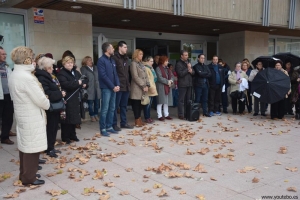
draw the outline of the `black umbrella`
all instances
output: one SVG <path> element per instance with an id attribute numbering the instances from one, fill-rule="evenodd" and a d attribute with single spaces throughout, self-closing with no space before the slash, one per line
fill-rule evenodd
<path id="1" fill-rule="evenodd" d="M 262 62 L 264 68 L 273 67 L 274 69 L 275 65 L 275 62 L 280 59 L 276 58 L 275 58 L 271 56 L 259 56 L 261 57 L 257 57 L 254 61 L 253 59 L 252 64 L 255 69 L 258 62 Z"/>
<path id="2" fill-rule="evenodd" d="M 300 66 L 300 57 L 289 52 L 285 52 L 287 53 L 279 53 L 274 55 L 273 57 L 280 59 L 284 63 L 289 62 L 287 61 L 291 62 L 292 67 Z"/>
<path id="3" fill-rule="evenodd" d="M 283 72 L 279 70 L 272 68 L 267 68 L 267 69 L 259 71 L 251 83 L 251 93 L 256 97 L 262 102 L 269 103 L 274 103 L 278 101 L 283 99 L 290 89 L 290 78 Z"/>

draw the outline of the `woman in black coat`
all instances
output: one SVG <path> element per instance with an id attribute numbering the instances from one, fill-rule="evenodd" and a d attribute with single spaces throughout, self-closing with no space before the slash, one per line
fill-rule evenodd
<path id="1" fill-rule="evenodd" d="M 86 88 L 87 84 L 86 85 L 85 81 L 80 80 L 81 75 L 74 66 L 74 59 L 69 56 L 65 56 L 62 61 L 63 67 L 58 74 L 58 79 L 61 85 L 62 90 L 66 91 L 66 95 L 65 100 L 67 100 L 66 107 L 66 120 L 62 121 L 61 128 L 61 133 L 62 141 L 70 144 L 71 140 L 76 141 L 80 140 L 77 138 L 75 129 L 77 124 L 81 124 L 80 105 L 79 92 L 78 88 Z"/>
<path id="2" fill-rule="evenodd" d="M 50 101 L 51 103 L 56 102 L 62 99 L 66 94 L 64 91 L 61 91 L 60 84 L 58 80 L 55 75 L 51 74 L 53 73 L 53 65 L 55 61 L 53 59 L 45 57 L 42 57 L 39 61 L 38 66 L 40 67 L 36 69 L 35 75 L 38 79 L 40 83 L 41 83 L 45 93 Z M 57 150 L 54 147 L 54 146 L 56 139 L 58 129 L 58 125 L 60 116 L 60 112 L 59 111 L 53 112 L 47 111 L 46 110 L 47 116 L 47 139 L 48 147 L 46 151 L 47 155 L 51 157 L 59 157 L 55 154 L 61 152 Z"/>

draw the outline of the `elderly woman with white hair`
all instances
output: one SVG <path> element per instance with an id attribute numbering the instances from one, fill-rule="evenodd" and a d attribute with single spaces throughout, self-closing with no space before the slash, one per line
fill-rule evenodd
<path id="1" fill-rule="evenodd" d="M 33 57 L 33 50 L 27 47 L 21 46 L 13 49 L 11 53 L 11 58 L 14 63 L 14 70 L 11 74 L 8 83 L 11 96 L 13 101 L 15 117 L 17 124 L 16 128 L 17 132 L 17 139 L 20 161 L 20 172 L 19 177 L 23 184 L 24 185 L 32 184 L 37 185 L 44 184 L 45 180 L 40 180 L 36 178 L 36 173 L 38 169 L 39 153 L 47 149 L 46 124 L 46 117 L 45 110 L 49 110 L 50 103 L 44 92 L 42 87 L 36 77 L 31 74 L 35 69 Z"/>
<path id="2" fill-rule="evenodd" d="M 43 57 L 38 60 L 38 68 L 36 68 L 35 76 L 37 77 L 40 83 L 41 83 L 45 93 L 48 97 L 50 101 L 50 103 L 54 103 L 62 100 L 62 98 L 66 95 L 65 91 L 62 91 L 60 85 L 59 81 L 53 73 L 53 65 L 55 62 L 55 60 L 45 57 Z M 52 111 L 46 110 L 47 116 L 47 128 L 46 126 L 47 134 L 47 139 L 48 147 L 46 151 L 47 155 L 51 157 L 58 157 L 56 153 L 61 153 L 61 152 L 55 149 L 54 146 L 56 139 L 58 129 L 58 125 L 60 118 L 60 114 L 59 110 L 57 111 Z"/>

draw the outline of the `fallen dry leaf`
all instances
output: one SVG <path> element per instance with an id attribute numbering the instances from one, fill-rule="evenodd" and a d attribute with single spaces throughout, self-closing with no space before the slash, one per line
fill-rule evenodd
<path id="1" fill-rule="evenodd" d="M 182 190 L 178 193 L 181 195 L 186 194 L 186 191 Z"/>
<path id="2" fill-rule="evenodd" d="M 19 194 L 17 193 L 12 193 L 14 194 L 9 194 L 3 197 L 6 198 L 8 199 L 9 198 L 15 198 L 19 197 Z"/>
<path id="3" fill-rule="evenodd" d="M 111 197 L 109 196 L 111 195 L 107 194 L 103 196 L 100 196 L 99 200 L 107 200 Z"/>
<path id="4" fill-rule="evenodd" d="M 289 187 L 288 186 L 287 191 L 297 192 L 297 191 L 296 187 Z"/>
<path id="5" fill-rule="evenodd" d="M 53 196 L 59 196 L 61 193 L 61 191 L 57 190 L 52 190 L 54 189 L 46 191 L 46 193 L 48 193 L 52 195 Z"/>
<path id="6" fill-rule="evenodd" d="M 194 168 L 195 169 L 192 171 L 196 171 L 202 173 L 207 173 L 207 171 L 205 170 L 203 165 L 199 164 Z"/>
<path id="7" fill-rule="evenodd" d="M 163 189 L 161 191 L 157 196 L 159 197 L 163 197 L 168 196 L 167 192 Z"/>
<path id="8" fill-rule="evenodd" d="M 199 200 L 205 200 L 205 196 L 201 194 L 202 195 L 196 195 L 196 198 Z"/>
<path id="9" fill-rule="evenodd" d="M 163 186 L 161 184 L 155 183 L 153 186 L 154 189 L 161 188 Z"/>
<path id="10" fill-rule="evenodd" d="M 119 178 L 121 176 L 117 174 L 112 175 L 116 178 Z"/>
<path id="11" fill-rule="evenodd" d="M 144 189 L 143 192 L 146 193 L 150 193 L 153 192 L 149 189 Z"/>
<path id="12" fill-rule="evenodd" d="M 105 181 L 104 186 L 109 187 L 114 187 L 115 186 L 113 182 L 106 182 Z"/>
<path id="13" fill-rule="evenodd" d="M 287 152 L 287 148 L 283 146 L 284 147 L 280 147 L 279 151 L 277 152 L 281 154 L 286 154 Z"/>
<path id="14" fill-rule="evenodd" d="M 57 175 L 57 173 L 50 173 L 45 176 L 50 177 Z"/>
<path id="15" fill-rule="evenodd" d="M 275 165 L 281 165 L 282 163 L 278 161 L 277 162 L 276 160 Z"/>
<path id="16" fill-rule="evenodd" d="M 249 152 L 249 153 L 250 156 L 254 156 L 256 154 L 252 152 Z"/>
<path id="17" fill-rule="evenodd" d="M 127 191 L 123 191 L 119 193 L 121 196 L 127 195 L 131 194 Z"/>
<path id="18" fill-rule="evenodd" d="M 210 177 L 210 180 L 217 181 L 217 179 L 213 177 Z"/>
<path id="19" fill-rule="evenodd" d="M 26 189 L 24 188 L 20 188 L 15 191 L 17 193 L 21 193 L 26 191 Z"/>
<path id="20" fill-rule="evenodd" d="M 297 172 L 298 170 L 298 168 L 296 167 L 286 167 L 285 169 L 290 171 L 293 172 Z"/>
<path id="21" fill-rule="evenodd" d="M 23 186 L 21 181 L 20 180 L 16 180 L 13 184 L 14 186 L 18 186 L 22 187 Z"/>
<path id="22" fill-rule="evenodd" d="M 134 171 L 133 170 L 133 168 L 126 168 L 125 171 L 130 172 Z"/>
<path id="23" fill-rule="evenodd" d="M 181 190 L 182 188 L 178 186 L 173 186 L 175 187 L 171 187 L 176 190 Z"/>
<path id="24" fill-rule="evenodd" d="M 258 178 L 254 177 L 252 180 L 252 183 L 258 183 L 260 180 Z"/>

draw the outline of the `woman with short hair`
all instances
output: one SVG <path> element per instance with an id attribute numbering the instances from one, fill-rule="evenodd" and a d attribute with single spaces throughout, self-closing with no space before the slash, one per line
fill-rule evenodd
<path id="1" fill-rule="evenodd" d="M 135 126 L 137 127 L 141 127 L 146 124 L 144 124 L 141 119 L 141 112 L 144 106 L 141 101 L 144 95 L 145 96 L 146 95 L 150 86 L 150 84 L 146 70 L 146 68 L 143 64 L 142 61 L 143 55 L 143 51 L 139 49 L 136 49 L 133 54 L 132 57 L 132 62 L 130 68 L 131 78 L 132 76 L 131 83 L 130 96 L 132 104 L 132 109 L 134 114 L 135 120 Z"/>
<path id="2" fill-rule="evenodd" d="M 148 94 L 150 101 L 150 103 L 149 104 L 144 106 L 144 114 L 145 122 L 148 123 L 154 123 L 154 121 L 151 117 L 150 114 L 152 102 L 154 98 L 158 95 L 156 88 L 156 84 L 155 84 L 157 80 L 157 76 L 155 71 L 153 67 L 152 66 L 154 61 L 152 57 L 150 56 L 146 56 L 144 59 L 144 63 L 150 84 L 150 86 L 147 94 Z"/>
<path id="3" fill-rule="evenodd" d="M 248 81 L 247 98 L 246 104 L 248 112 L 248 113 L 252 113 L 252 102 L 251 87 L 251 83 L 252 82 Z M 252 69 L 251 65 L 250 64 L 248 61 L 243 61 L 242 64 L 242 71 L 244 71 L 248 77 L 250 76 Z"/>
<path id="4" fill-rule="evenodd" d="M 70 145 L 72 139 L 74 141 L 80 141 L 76 135 L 76 131 L 75 129 L 77 124 L 81 124 L 80 106 L 80 102 L 79 97 L 80 93 L 79 88 L 87 88 L 87 82 L 80 79 L 81 75 L 74 65 L 74 58 L 70 56 L 67 56 L 62 59 L 62 63 L 63 67 L 58 74 L 58 79 L 60 83 L 62 90 L 66 91 L 66 95 L 65 99 L 67 100 L 66 107 L 66 119 L 61 122 L 61 133 L 62 141 Z"/>
<path id="5" fill-rule="evenodd" d="M 61 88 L 60 84 L 57 78 L 53 73 L 53 65 L 55 62 L 52 58 L 43 57 L 39 59 L 38 64 L 39 68 L 36 69 L 35 74 L 39 81 L 41 83 L 45 93 L 50 101 L 50 103 L 54 103 L 62 100 L 62 98 L 66 95 L 65 91 L 62 91 Z M 58 125 L 60 117 L 60 113 L 61 112 L 57 111 L 52 112 L 48 110 L 46 111 L 47 117 L 47 139 L 48 147 L 46 151 L 44 152 L 51 157 L 58 157 L 56 153 L 61 153 L 61 152 L 55 149 L 54 146 L 56 139 L 58 129 Z"/>
<path id="6" fill-rule="evenodd" d="M 37 79 L 32 73 L 35 69 L 32 49 L 22 46 L 13 49 L 11 53 L 11 60 L 15 63 L 13 71 L 8 82 L 11 96 L 13 101 L 15 117 L 17 122 L 17 138 L 20 161 L 20 173 L 19 177 L 23 185 L 31 184 L 36 185 L 44 184 L 46 181 L 36 179 L 36 173 L 38 169 L 39 153 L 47 149 L 46 122 L 47 121 L 45 111 L 49 109 L 50 103 L 45 94 L 41 85 Z"/>
<path id="7" fill-rule="evenodd" d="M 172 119 L 169 115 L 168 108 L 169 102 L 171 105 L 173 100 L 172 91 L 172 87 L 174 79 L 171 71 L 168 67 L 168 57 L 166 56 L 160 56 L 159 59 L 158 64 L 159 64 L 156 70 L 157 77 L 158 79 L 156 83 L 157 87 L 158 94 L 157 103 L 157 108 L 158 120 L 160 121 L 164 121 L 165 119 L 169 120 L 173 120 Z M 162 107 L 164 112 L 164 116 L 163 117 L 162 111 Z"/>
<path id="8" fill-rule="evenodd" d="M 94 122 L 99 120 L 98 115 L 100 96 L 100 90 L 98 76 L 98 71 L 97 67 L 93 64 L 93 59 L 89 56 L 87 56 L 83 58 L 82 62 L 82 66 L 80 69 L 82 75 L 84 75 L 88 78 L 89 82 L 88 83 L 89 87 L 87 88 L 88 100 L 88 104 L 89 114 L 92 122 Z"/>

